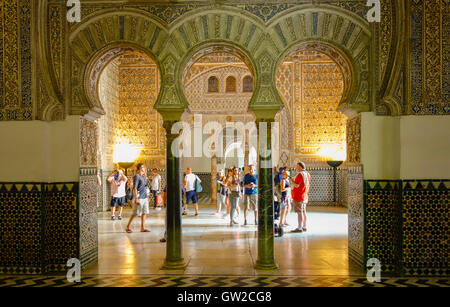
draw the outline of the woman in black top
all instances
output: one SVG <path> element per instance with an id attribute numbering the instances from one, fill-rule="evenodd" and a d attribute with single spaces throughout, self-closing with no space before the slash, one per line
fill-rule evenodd
<path id="1" fill-rule="evenodd" d="M 281 197 L 281 207 L 282 211 L 281 212 L 280 222 L 280 226 L 290 226 L 287 222 L 288 204 L 288 197 L 287 193 L 289 189 L 290 183 L 288 179 L 288 175 L 286 170 L 282 170 L 282 178 L 283 178 L 280 183 Z"/>

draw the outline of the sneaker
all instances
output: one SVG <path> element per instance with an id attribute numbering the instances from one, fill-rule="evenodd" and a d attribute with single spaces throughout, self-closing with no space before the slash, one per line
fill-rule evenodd
<path id="1" fill-rule="evenodd" d="M 118 216 L 118 220 L 122 220 L 122 217 L 120 216 Z"/>
<path id="2" fill-rule="evenodd" d="M 244 225 L 247 225 L 247 220 L 245 220 L 244 223 Z"/>
<path id="3" fill-rule="evenodd" d="M 305 227 L 303 227 L 302 230 L 303 232 L 307 232 L 307 228 Z"/>
<path id="4" fill-rule="evenodd" d="M 298 228 L 295 229 L 290 232 L 295 233 L 301 233 L 304 231 L 302 229 Z"/>
<path id="5" fill-rule="evenodd" d="M 115 221 L 117 219 L 115 218 L 117 217 L 113 216 L 112 215 L 111 220 Z"/>

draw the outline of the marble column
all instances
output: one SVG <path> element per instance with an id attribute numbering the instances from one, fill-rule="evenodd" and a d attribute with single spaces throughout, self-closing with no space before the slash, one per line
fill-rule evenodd
<path id="1" fill-rule="evenodd" d="M 244 153 L 244 172 L 245 174 L 248 173 L 249 157 L 249 147 L 248 143 L 245 144 Z"/>
<path id="2" fill-rule="evenodd" d="M 272 158 L 271 154 L 266 154 L 271 148 L 271 122 L 274 120 L 256 121 L 260 138 L 259 139 L 259 163 L 258 184 L 259 188 L 258 205 L 259 212 L 258 221 L 258 257 L 256 262 L 255 269 L 266 270 L 272 270 L 277 269 L 274 256 L 274 223 L 273 219 L 274 215 L 273 194 L 273 183 L 272 162 Z M 264 122 L 267 124 L 266 142 L 261 139 L 261 131 L 265 129 L 258 124 Z"/>
<path id="3" fill-rule="evenodd" d="M 175 122 L 171 121 L 164 121 L 164 127 L 166 131 L 167 138 L 166 147 L 167 183 L 167 189 L 166 234 L 166 257 L 162 269 L 170 270 L 173 269 L 185 269 L 185 264 L 182 255 L 182 223 L 180 175 L 180 159 L 178 153 L 172 152 L 172 144 L 178 136 L 170 134 L 172 126 Z"/>
<path id="4" fill-rule="evenodd" d="M 217 186 L 216 182 L 217 172 L 217 158 L 215 154 L 211 156 L 211 203 L 217 204 Z"/>

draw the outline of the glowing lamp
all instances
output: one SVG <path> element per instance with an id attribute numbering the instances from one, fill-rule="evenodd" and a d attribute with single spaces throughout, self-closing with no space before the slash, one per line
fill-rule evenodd
<path id="1" fill-rule="evenodd" d="M 323 147 L 319 150 L 317 154 L 322 157 L 329 161 L 345 161 L 346 159 L 346 150 L 341 147 L 337 146 L 333 147 L 333 146 L 329 147 Z"/>
<path id="2" fill-rule="evenodd" d="M 117 144 L 114 148 L 113 158 L 113 162 L 118 164 L 121 168 L 125 169 L 125 174 L 127 177 L 127 171 L 135 162 L 139 155 L 139 149 L 130 144 Z"/>

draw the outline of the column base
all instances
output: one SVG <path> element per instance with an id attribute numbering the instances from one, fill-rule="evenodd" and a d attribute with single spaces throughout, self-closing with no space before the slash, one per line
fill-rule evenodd
<path id="1" fill-rule="evenodd" d="M 184 270 L 187 266 L 183 259 L 179 259 L 181 260 L 171 261 L 167 261 L 166 259 L 161 269 L 164 270 Z"/>
<path id="2" fill-rule="evenodd" d="M 258 270 L 277 270 L 278 268 L 278 266 L 273 262 L 262 262 L 258 260 L 255 265 L 254 268 Z"/>

